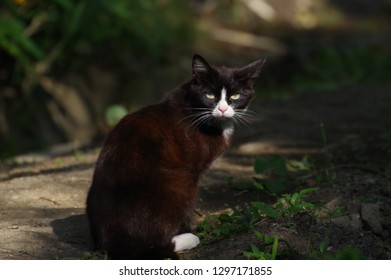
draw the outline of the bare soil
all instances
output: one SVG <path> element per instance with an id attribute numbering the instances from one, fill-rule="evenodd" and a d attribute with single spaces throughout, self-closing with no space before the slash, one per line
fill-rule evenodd
<path id="1" fill-rule="evenodd" d="M 314 162 L 317 169 L 307 173 L 301 184 L 297 184 L 297 178 L 292 178 L 292 191 L 305 187 L 319 187 L 317 191 L 308 197 L 309 201 L 336 211 L 343 209 L 339 215 L 331 216 L 320 212 L 314 213 L 303 212 L 293 216 L 275 219 L 265 218 L 256 224 L 256 229 L 270 236 L 278 235 L 280 240 L 277 258 L 299 259 L 325 258 L 326 254 L 335 255 L 341 248 L 352 247 L 359 249 L 364 259 L 391 259 L 391 181 L 387 174 L 391 173 L 391 161 L 390 157 L 391 143 L 390 131 L 391 95 L 391 85 L 379 86 L 355 86 L 334 91 L 312 92 L 281 101 L 256 101 L 251 108 L 262 117 L 247 127 L 238 128 L 231 149 L 205 175 L 199 186 L 199 203 L 197 211 L 200 220 L 205 215 L 244 205 L 258 198 L 259 192 L 254 190 L 242 191 L 235 188 L 234 182 L 251 179 L 254 175 L 253 167 L 255 156 L 276 155 L 299 159 L 306 155 Z M 85 199 L 91 180 L 94 165 L 99 148 L 57 156 L 42 154 L 25 157 L 22 164 L 17 158 L 18 164 L 0 163 L 0 259 L 87 259 L 96 257 L 92 251 L 85 211 Z M 243 251 L 249 251 L 251 243 L 257 244 L 261 249 L 270 250 L 270 246 L 263 246 L 252 232 L 242 232 L 211 242 L 205 242 L 195 249 L 182 255 L 182 258 L 201 259 L 244 259 Z M 322 170 L 328 170 L 332 177 L 327 180 L 314 180 Z M 327 135 L 325 146 L 319 124 L 324 123 Z M 325 162 L 325 152 L 332 158 Z"/>

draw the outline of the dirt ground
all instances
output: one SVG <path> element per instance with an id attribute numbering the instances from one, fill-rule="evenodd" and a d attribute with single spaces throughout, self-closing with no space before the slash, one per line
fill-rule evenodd
<path id="1" fill-rule="evenodd" d="M 378 86 L 356 86 L 333 91 L 312 92 L 282 101 L 268 101 L 256 100 L 251 109 L 260 115 L 260 119 L 250 124 L 250 128 L 244 127 L 237 129 L 231 149 L 205 175 L 199 186 L 199 202 L 197 213 L 202 216 L 253 201 L 256 195 L 255 191 L 238 191 L 232 182 L 251 178 L 254 174 L 253 165 L 256 156 L 275 155 L 299 159 L 306 155 L 318 163 L 318 169 L 327 168 L 333 173 L 333 180 L 318 182 L 312 179 L 316 174 L 309 173 L 303 187 L 319 187 L 309 198 L 311 202 L 335 210 L 344 209 L 342 214 L 332 218 L 322 219 L 320 214 L 316 216 L 303 213 L 291 217 L 275 219 L 264 218 L 256 224 L 257 229 L 268 235 L 280 237 L 278 258 L 294 258 L 298 259 L 319 258 L 320 244 L 327 244 L 323 250 L 334 254 L 340 248 L 351 246 L 359 249 L 365 259 L 391 259 L 391 179 L 385 175 L 391 171 L 391 137 L 385 134 L 390 123 L 391 103 L 391 85 Z M 15 159 L 14 164 L 0 163 L 0 259 L 82 259 L 93 258 L 87 222 L 84 212 L 86 195 L 99 149 L 90 149 L 57 156 L 47 153 Z M 251 243 L 260 243 L 252 232 L 244 232 L 215 242 L 202 244 L 192 251 L 182 255 L 183 258 L 200 259 L 244 259 L 243 251 L 249 251 Z M 320 128 L 320 123 L 324 124 L 327 134 L 327 151 L 331 156 L 330 167 L 323 163 L 325 147 Z"/>

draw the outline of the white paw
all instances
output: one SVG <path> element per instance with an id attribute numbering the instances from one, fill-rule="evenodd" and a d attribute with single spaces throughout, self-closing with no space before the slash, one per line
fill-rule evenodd
<path id="1" fill-rule="evenodd" d="M 197 246 L 200 242 L 199 238 L 193 234 L 191 233 L 183 233 L 185 234 L 178 235 L 173 237 L 172 242 L 173 243 L 175 244 L 175 248 L 174 251 L 176 252 L 185 250 L 189 250 Z"/>

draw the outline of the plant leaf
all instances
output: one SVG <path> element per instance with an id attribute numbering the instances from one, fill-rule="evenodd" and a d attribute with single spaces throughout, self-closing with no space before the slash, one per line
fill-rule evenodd
<path id="1" fill-rule="evenodd" d="M 126 108 L 120 105 L 113 105 L 106 109 L 105 116 L 106 122 L 109 126 L 113 126 L 123 117 L 127 114 L 127 112 Z"/>
<path id="2" fill-rule="evenodd" d="M 296 205 L 296 204 L 300 198 L 301 196 L 297 193 L 293 193 L 295 194 L 292 194 L 290 201 L 291 205 Z"/>
<path id="3" fill-rule="evenodd" d="M 257 246 L 255 244 L 251 244 L 250 246 L 252 250 L 253 253 L 257 255 L 260 255 L 261 253 Z"/>
<path id="4" fill-rule="evenodd" d="M 262 202 L 253 202 L 252 204 L 260 211 L 266 215 L 267 216 L 272 218 L 276 218 L 280 216 L 279 212 L 275 210 L 275 209 L 268 205 Z"/>
<path id="5" fill-rule="evenodd" d="M 227 214 L 221 214 L 218 218 L 221 223 L 232 223 L 233 220 L 231 216 Z"/>
<path id="6" fill-rule="evenodd" d="M 306 188 L 302 190 L 298 193 L 301 195 L 308 194 L 306 193 L 314 192 L 318 190 L 318 188 Z"/>
<path id="7" fill-rule="evenodd" d="M 254 170 L 256 174 L 261 174 L 266 171 L 269 167 L 268 160 L 264 158 L 260 157 L 256 157 L 255 163 L 254 166 Z"/>
<path id="8" fill-rule="evenodd" d="M 270 168 L 279 176 L 286 176 L 287 174 L 287 169 L 286 165 L 285 160 L 283 157 L 279 156 L 275 156 L 270 159 Z"/>
<path id="9" fill-rule="evenodd" d="M 253 182 L 253 186 L 258 190 L 263 191 L 265 187 L 264 186 L 264 185 L 258 182 Z"/>
<path id="10" fill-rule="evenodd" d="M 278 236 L 275 236 L 274 239 L 272 250 L 271 259 L 274 260 L 276 259 L 278 247 Z"/>
<path id="11" fill-rule="evenodd" d="M 280 193 L 284 190 L 286 189 L 286 185 L 287 183 L 285 179 L 270 179 L 265 181 L 265 186 L 269 192 L 270 191 L 272 193 Z"/>

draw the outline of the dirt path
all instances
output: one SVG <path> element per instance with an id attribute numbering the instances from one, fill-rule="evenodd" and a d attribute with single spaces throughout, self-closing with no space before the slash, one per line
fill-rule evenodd
<path id="1" fill-rule="evenodd" d="M 338 91 L 313 93 L 285 101 L 257 101 L 251 109 L 261 114 L 262 120 L 251 124 L 251 129 L 243 128 L 238 130 L 232 148 L 206 175 L 200 185 L 200 195 L 199 212 L 204 214 L 225 209 L 252 199 L 254 194 L 250 192 L 239 192 L 233 188 L 232 180 L 249 179 L 253 174 L 253 163 L 256 156 L 276 154 L 294 157 L 309 155 L 317 156 L 322 153 L 324 146 L 319 125 L 324 122 L 330 150 L 336 154 L 336 180 L 331 184 L 321 184 L 313 200 L 320 204 L 344 205 L 345 213 L 332 223 L 310 222 L 306 216 L 299 216 L 292 220 L 284 220 L 277 223 L 266 219 L 259 223 L 258 228 L 269 234 L 278 233 L 291 250 L 289 257 L 303 258 L 311 253 L 314 241 L 321 242 L 327 236 L 329 249 L 351 244 L 358 246 L 367 258 L 391 258 L 389 237 L 391 232 L 391 181 L 384 176 L 385 164 L 390 164 L 389 155 L 377 149 L 376 139 L 390 123 L 391 101 L 390 86 L 367 86 L 343 89 Z M 46 159 L 39 163 L 22 165 L 18 167 L 0 166 L 0 259 L 82 259 L 92 257 L 87 223 L 84 213 L 85 200 L 98 150 L 91 151 Z M 226 240 L 202 246 L 184 257 L 195 258 L 243 258 L 242 252 L 249 249 L 249 244 L 254 241 L 254 235 L 238 234 L 234 240 Z M 367 224 L 373 218 L 377 225 Z M 292 223 L 296 225 L 293 229 L 287 226 Z M 366 217 L 368 210 L 373 217 Z M 358 162 L 358 155 L 363 161 Z"/>

